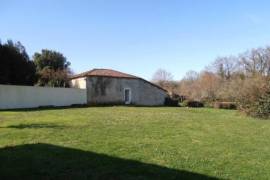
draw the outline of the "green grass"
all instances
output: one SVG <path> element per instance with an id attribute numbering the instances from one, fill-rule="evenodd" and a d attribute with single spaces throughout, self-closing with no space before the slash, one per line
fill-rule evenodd
<path id="1" fill-rule="evenodd" d="M 209 179 L 213 178 L 232 179 L 270 179 L 270 121 L 248 118 L 235 111 L 208 109 L 164 108 L 126 107 L 94 107 L 92 108 L 78 108 L 49 110 L 13 111 L 0 111 L 0 179 L 177 179 L 181 178 L 188 179 Z"/>

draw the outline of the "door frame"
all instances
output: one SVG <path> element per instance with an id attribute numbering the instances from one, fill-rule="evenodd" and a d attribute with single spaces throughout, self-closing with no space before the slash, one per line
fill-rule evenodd
<path id="1" fill-rule="evenodd" d="M 124 88 L 124 103 L 127 104 L 131 104 L 132 95 L 131 88 Z M 128 92 L 129 96 L 129 101 L 126 101 L 126 90 L 128 90 L 129 94 Z"/>

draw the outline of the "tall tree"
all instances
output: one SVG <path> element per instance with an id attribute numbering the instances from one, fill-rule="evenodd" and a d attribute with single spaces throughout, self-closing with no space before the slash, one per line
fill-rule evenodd
<path id="1" fill-rule="evenodd" d="M 71 72 L 69 68 L 70 64 L 62 54 L 58 52 L 50 50 L 44 49 L 39 53 L 35 53 L 33 58 L 37 69 L 38 79 L 38 85 L 42 86 L 61 87 L 68 87 L 69 83 L 68 82 L 68 77 Z"/>
<path id="2" fill-rule="evenodd" d="M 231 79 L 232 76 L 235 72 L 237 68 L 238 62 L 238 61 L 237 57 L 231 56 L 227 57 L 218 57 L 210 67 L 213 72 L 220 76 L 223 80 L 227 80 Z"/>
<path id="3" fill-rule="evenodd" d="M 12 40 L 8 40 L 8 41 L 2 45 L 0 41 L 0 84 L 22 85 L 33 85 L 35 82 L 35 67 L 34 62 L 30 60 L 28 55 L 24 46 L 19 42 L 14 43 Z"/>
<path id="4" fill-rule="evenodd" d="M 253 49 L 244 53 L 241 55 L 240 56 L 240 62 L 242 65 L 244 69 L 247 76 L 256 76 L 257 74 L 265 76 L 269 76 L 269 72 L 270 66 L 269 68 L 270 63 L 270 59 L 269 48 L 256 48 L 258 49 Z"/>

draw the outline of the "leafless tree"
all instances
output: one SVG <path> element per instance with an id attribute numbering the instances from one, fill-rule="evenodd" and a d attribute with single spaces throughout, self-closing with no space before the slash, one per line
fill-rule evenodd
<path id="1" fill-rule="evenodd" d="M 237 71 L 237 67 L 238 63 L 239 62 L 237 57 L 233 56 L 228 56 L 230 57 L 218 57 L 208 68 L 208 70 L 213 72 L 220 76 L 223 80 L 227 80 L 231 79 L 232 75 Z"/>
<path id="2" fill-rule="evenodd" d="M 160 86 L 168 91 L 171 95 L 177 93 L 178 85 L 179 83 L 173 80 L 173 75 L 169 72 L 163 69 L 158 69 L 154 74 L 152 80 L 152 82 Z"/>
<path id="3" fill-rule="evenodd" d="M 195 71 L 191 70 L 187 72 L 184 77 L 183 80 L 192 82 L 198 80 L 199 76 L 199 73 Z"/>
<path id="4" fill-rule="evenodd" d="M 169 72 L 163 69 L 158 69 L 154 74 L 152 80 L 152 81 L 156 83 L 165 82 L 173 81 L 173 75 Z"/>
<path id="5" fill-rule="evenodd" d="M 262 48 L 252 49 L 251 51 L 247 51 L 239 56 L 240 62 L 247 76 L 254 76 L 258 74 L 264 76 L 269 76 L 270 74 L 270 48 L 268 47 L 266 48 Z"/>

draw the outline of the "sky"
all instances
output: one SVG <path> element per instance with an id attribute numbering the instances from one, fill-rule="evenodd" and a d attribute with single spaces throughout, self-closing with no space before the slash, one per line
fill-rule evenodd
<path id="1" fill-rule="evenodd" d="M 71 63 L 71 67 L 76 74 L 95 68 L 106 68 L 118 70 L 151 80 L 152 76 L 157 69 L 162 68 L 172 73 L 175 80 L 180 80 L 188 70 L 201 71 L 217 57 L 222 56 L 236 55 L 249 49 L 270 45 L 270 1 L 266 0 L 147 0 L 45 0 L 41 1 L 33 0 L 0 0 L 0 38 L 3 43 L 8 39 L 22 42 L 30 56 L 44 49 L 49 49 L 61 52 Z"/>

